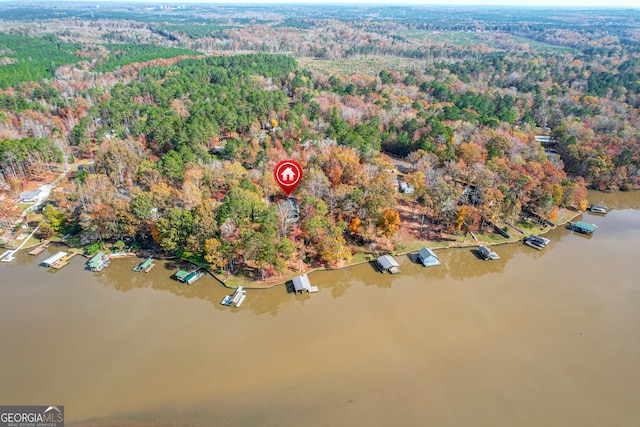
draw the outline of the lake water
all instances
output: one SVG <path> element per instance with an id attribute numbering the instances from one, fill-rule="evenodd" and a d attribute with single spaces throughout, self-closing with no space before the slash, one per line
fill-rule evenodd
<path id="1" fill-rule="evenodd" d="M 58 249 L 53 248 L 35 258 L 22 251 L 13 263 L 0 265 L 0 404 L 64 405 L 68 425 L 337 426 L 638 426 L 640 419 L 640 193 L 590 194 L 590 202 L 606 204 L 613 210 L 605 217 L 584 213 L 584 219 L 600 227 L 590 239 L 561 228 L 545 235 L 553 241 L 541 252 L 518 243 L 493 247 L 502 259 L 488 262 L 479 260 L 469 249 L 437 250 L 442 266 L 425 269 L 400 256 L 401 275 L 379 274 L 368 263 L 338 271 L 312 273 L 309 280 L 321 290 L 313 295 L 289 295 L 283 285 L 269 290 L 249 290 L 242 308 L 227 308 L 218 303 L 230 292 L 208 276 L 188 287 L 169 278 L 178 266 L 173 262 L 160 263 L 148 274 L 131 272 L 138 259 L 115 260 L 101 274 L 84 270 L 85 258 L 77 257 L 61 271 L 52 272 L 36 264 Z"/>

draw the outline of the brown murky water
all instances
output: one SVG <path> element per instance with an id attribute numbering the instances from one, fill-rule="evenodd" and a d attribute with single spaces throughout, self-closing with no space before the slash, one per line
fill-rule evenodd
<path id="1" fill-rule="evenodd" d="M 589 239 L 560 228 L 547 235 L 553 242 L 541 252 L 517 243 L 495 247 L 502 259 L 490 263 L 479 260 L 467 249 L 438 251 L 442 266 L 425 269 L 400 256 L 402 274 L 394 276 L 379 274 L 369 265 L 309 275 L 321 292 L 310 296 L 287 294 L 285 287 L 249 292 L 241 309 L 229 309 L 218 304 L 229 292 L 208 276 L 188 287 L 168 278 L 177 268 L 172 262 L 159 265 L 149 274 L 131 272 L 135 259 L 117 260 L 101 273 L 85 272 L 82 257 L 55 274 L 36 264 L 47 254 L 35 258 L 22 253 L 14 263 L 0 265 L 0 404 L 64 404 L 68 425 L 159 425 L 368 426 L 372 425 L 437 426 L 640 426 L 640 193 L 592 194 L 591 202 L 607 204 L 612 210 L 608 216 L 583 215 L 600 229 Z"/>

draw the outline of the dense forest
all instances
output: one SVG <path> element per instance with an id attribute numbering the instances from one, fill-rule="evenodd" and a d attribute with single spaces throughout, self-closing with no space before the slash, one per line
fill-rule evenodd
<path id="1" fill-rule="evenodd" d="M 190 10 L 166 8 L 157 17 L 117 24 L 96 13 L 86 22 L 83 37 L 73 35 L 80 24 L 73 14 L 53 34 L 37 39 L 39 32 L 52 30 L 45 14 L 36 27 L 20 20 L 19 9 L 13 10 L 12 34 L 0 36 L 0 144 L 0 188 L 8 201 L 53 164 L 91 158 L 92 163 L 73 174 L 66 192 L 55 193 L 44 213 L 43 235 L 78 233 L 83 243 L 136 241 L 181 256 L 203 258 L 213 269 L 231 272 L 250 265 L 259 279 L 305 265 L 342 265 L 362 246 L 402 247 L 398 234 L 401 217 L 443 232 L 474 231 L 489 221 L 503 227 L 514 225 L 523 213 L 534 213 L 554 222 L 560 207 L 586 208 L 586 187 L 629 190 L 640 187 L 640 80 L 638 16 L 610 13 L 599 27 L 582 25 L 594 15 L 569 11 L 575 23 L 558 25 L 556 13 L 530 11 L 526 25 L 508 25 L 511 10 L 499 16 L 465 10 L 474 19 L 453 21 L 419 12 L 408 19 L 402 8 L 367 8 L 367 19 L 355 19 L 349 8 L 336 15 L 334 8 L 273 13 L 262 10 L 212 8 L 208 22 L 178 20 Z M 273 180 L 272 169 L 283 158 L 297 159 L 306 173 L 292 206 Z M 399 194 L 399 180 L 414 190 Z"/>

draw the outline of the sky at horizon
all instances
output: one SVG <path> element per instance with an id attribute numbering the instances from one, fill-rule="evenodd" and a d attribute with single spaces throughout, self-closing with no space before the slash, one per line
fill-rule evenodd
<path id="1" fill-rule="evenodd" d="M 187 4 L 191 3 L 204 4 L 222 4 L 229 5 L 240 4 L 244 5 L 253 4 L 296 4 L 305 5 L 322 4 L 339 5 L 404 6 L 501 6 L 513 8 L 528 8 L 535 7 L 556 8 L 560 7 L 583 8 L 597 7 L 602 8 L 625 8 L 640 9 L 640 2 L 636 0 L 531 0 L 524 5 L 515 3 L 511 0 L 434 0 L 430 1 L 412 0 L 400 0 L 396 2 L 389 0 L 316 0 L 312 1 L 292 0 L 189 0 L 182 2 L 178 0 L 135 0 L 131 1 L 115 0 L 77 0 L 80 4 L 95 3 L 96 5 L 112 3 L 125 3 L 172 4 Z M 26 1 L 6 0 L 0 0 L 0 2 L 25 4 L 34 3 L 42 3 L 43 0 Z M 48 0 L 47 3 L 62 2 L 73 2 L 73 0 Z"/>

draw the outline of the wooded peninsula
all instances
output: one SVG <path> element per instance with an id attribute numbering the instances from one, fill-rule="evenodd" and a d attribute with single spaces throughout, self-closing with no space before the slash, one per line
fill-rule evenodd
<path id="1" fill-rule="evenodd" d="M 463 239 L 467 232 L 491 233 L 492 227 L 534 229 L 541 222 L 557 222 L 563 211 L 587 209 L 586 189 L 629 190 L 640 188 L 640 10 L 580 10 L 365 7 L 235 6 L 92 7 L 64 2 L 64 7 L 1 5 L 0 44 L 0 238 L 10 247 L 22 222 L 41 224 L 37 235 L 42 239 L 66 236 L 67 244 L 93 251 L 103 248 L 137 250 L 178 256 L 207 267 L 224 278 L 245 277 L 260 281 L 315 267 L 338 267 L 373 254 L 415 249 L 416 242 Z M 295 159 L 304 169 L 303 181 L 289 200 L 273 179 L 273 167 L 282 159 Z M 23 194 L 56 180 L 65 170 L 46 202 L 34 212 Z"/>

